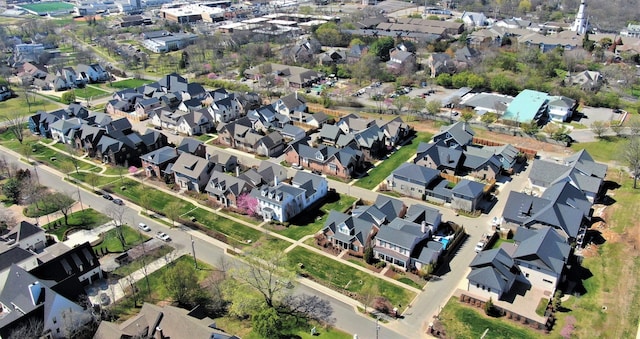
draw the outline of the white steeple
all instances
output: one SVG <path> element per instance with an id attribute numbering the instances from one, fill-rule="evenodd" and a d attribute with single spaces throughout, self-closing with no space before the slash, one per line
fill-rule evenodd
<path id="1" fill-rule="evenodd" d="M 577 14 L 574 22 L 571 27 L 571 30 L 575 32 L 580 35 L 584 35 L 587 31 L 588 21 L 587 23 L 586 9 L 587 5 L 586 4 L 586 0 L 581 0 L 581 2 L 578 13 Z"/>

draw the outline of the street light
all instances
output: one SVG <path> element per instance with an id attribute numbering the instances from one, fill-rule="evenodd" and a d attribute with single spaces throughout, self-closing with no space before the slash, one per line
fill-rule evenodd
<path id="1" fill-rule="evenodd" d="M 378 323 L 380 318 L 378 316 L 376 319 L 376 339 L 380 338 L 379 337 L 379 333 L 380 327 Z"/>
<path id="2" fill-rule="evenodd" d="M 195 250 L 195 241 L 193 239 L 192 235 L 190 236 L 191 240 L 192 252 L 194 263 L 195 269 L 198 269 L 196 257 Z"/>

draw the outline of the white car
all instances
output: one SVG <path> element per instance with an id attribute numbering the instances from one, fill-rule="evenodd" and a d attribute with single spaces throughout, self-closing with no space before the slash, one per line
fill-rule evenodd
<path id="1" fill-rule="evenodd" d="M 139 223 L 138 227 L 139 229 L 144 231 L 147 232 L 151 231 L 150 227 L 144 223 Z"/>
<path id="2" fill-rule="evenodd" d="M 166 233 L 162 232 L 158 232 L 156 235 L 156 239 L 157 238 L 166 242 L 172 241 L 171 240 L 171 239 Z"/>
<path id="3" fill-rule="evenodd" d="M 485 243 L 481 241 L 477 243 L 475 247 L 475 252 L 478 253 L 484 250 L 485 244 Z"/>

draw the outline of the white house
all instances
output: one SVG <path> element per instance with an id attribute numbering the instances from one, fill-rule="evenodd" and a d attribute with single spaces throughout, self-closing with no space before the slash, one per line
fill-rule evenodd
<path id="1" fill-rule="evenodd" d="M 486 26 L 488 22 L 486 17 L 484 13 L 472 12 L 467 12 L 465 11 L 462 15 L 462 20 L 466 27 L 479 27 Z"/>
<path id="2" fill-rule="evenodd" d="M 87 65 L 85 64 L 78 64 L 75 70 L 79 73 L 91 83 L 108 81 L 109 75 L 107 71 L 103 69 L 102 65 L 96 64 Z"/>
<path id="3" fill-rule="evenodd" d="M 227 123 L 240 117 L 245 110 L 235 94 L 231 93 L 224 98 L 212 102 L 208 109 L 212 117 L 214 122 L 219 123 Z"/>
<path id="4" fill-rule="evenodd" d="M 562 96 L 555 96 L 549 97 L 548 108 L 548 113 L 550 118 L 555 121 L 563 122 L 571 120 L 574 111 L 577 105 L 576 101 L 570 98 Z"/>
<path id="5" fill-rule="evenodd" d="M 70 119 L 61 119 L 53 123 L 49 126 L 52 137 L 52 139 L 57 140 L 61 143 L 65 143 L 70 144 L 74 140 L 75 136 L 74 132 L 80 128 L 85 122 L 81 119 L 77 118 L 72 118 Z"/>

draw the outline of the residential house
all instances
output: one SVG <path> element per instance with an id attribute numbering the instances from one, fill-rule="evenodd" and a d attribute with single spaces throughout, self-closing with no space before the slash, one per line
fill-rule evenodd
<path id="1" fill-rule="evenodd" d="M 463 47 L 456 50 L 454 55 L 455 65 L 457 71 L 462 71 L 471 67 L 476 63 L 480 56 L 480 52 L 468 46 Z"/>
<path id="2" fill-rule="evenodd" d="M 488 21 L 486 16 L 482 13 L 476 12 L 468 12 L 464 11 L 461 17 L 461 18 L 466 27 L 483 27 L 488 25 Z"/>
<path id="3" fill-rule="evenodd" d="M 362 152 L 366 160 L 372 162 L 376 159 L 381 159 L 387 154 L 386 137 L 384 131 L 378 126 L 374 124 L 374 125 L 362 131 L 355 133 L 353 137 L 356 143 L 356 145 Z M 340 147 L 340 142 L 337 143 Z"/>
<path id="4" fill-rule="evenodd" d="M 440 171 L 410 163 L 404 163 L 390 174 L 391 175 L 386 179 L 387 187 L 392 190 L 407 196 L 420 199 L 423 199 L 427 190 L 433 182 L 440 178 Z"/>
<path id="5" fill-rule="evenodd" d="M 45 260 L 37 267 L 29 272 L 40 279 L 54 281 L 60 285 L 57 289 L 60 293 L 69 293 L 66 297 L 72 297 L 74 292 L 76 295 L 80 293 L 84 294 L 84 290 L 63 292 L 62 286 L 65 285 L 70 288 L 90 285 L 103 277 L 103 272 L 101 268 L 100 263 L 89 242 L 85 242 L 56 255 L 55 257 Z"/>
<path id="6" fill-rule="evenodd" d="M 347 52 L 343 50 L 330 49 L 329 51 L 322 53 L 317 57 L 321 65 L 333 65 L 345 63 L 347 60 Z"/>
<path id="7" fill-rule="evenodd" d="M 258 133 L 252 129 L 252 123 L 248 116 L 224 125 L 218 130 L 219 139 L 221 144 L 226 145 L 249 152 L 254 152 L 259 155 L 270 157 L 280 155 L 286 145 L 282 136 L 279 132 L 272 132 L 265 136 Z"/>
<path id="8" fill-rule="evenodd" d="M 288 184 L 276 181 L 273 185 L 264 185 L 251 191 L 251 195 L 257 199 L 259 204 L 259 212 L 265 220 L 273 220 L 281 222 L 286 222 L 301 212 L 326 195 L 328 188 L 327 180 L 319 175 L 312 174 L 307 172 L 299 171 L 294 177 L 291 184 Z"/>
<path id="9" fill-rule="evenodd" d="M 362 118 L 356 114 L 352 113 L 341 118 L 335 125 L 339 127 L 342 130 L 343 134 L 354 133 L 362 131 L 368 128 L 377 124 L 376 120 L 368 118 Z M 380 127 L 383 124 L 379 124 Z"/>
<path id="10" fill-rule="evenodd" d="M 550 119 L 555 121 L 564 122 L 571 120 L 574 112 L 578 105 L 578 103 L 576 100 L 563 96 L 550 96 L 548 103 L 548 114 Z"/>
<path id="11" fill-rule="evenodd" d="M 32 251 L 27 249 L 23 249 L 10 239 L 7 240 L 3 239 L 0 242 L 0 272 L 3 274 L 14 264 L 25 270 L 30 270 L 38 266 L 40 263 L 36 254 Z"/>
<path id="12" fill-rule="evenodd" d="M 168 145 L 168 137 L 159 131 L 151 129 L 147 129 L 144 134 L 140 135 L 140 138 L 142 142 L 141 149 L 140 148 L 141 153 L 150 152 L 158 149 Z"/>
<path id="13" fill-rule="evenodd" d="M 77 118 L 71 118 L 69 119 L 60 119 L 49 125 L 49 130 L 51 134 L 52 139 L 56 140 L 61 143 L 70 144 L 75 140 L 75 135 L 78 129 L 86 122 L 81 119 Z"/>
<path id="14" fill-rule="evenodd" d="M 178 109 L 185 112 L 191 112 L 191 111 L 200 109 L 203 107 L 201 99 L 197 97 L 194 98 L 185 100 L 185 99 L 178 105 Z"/>
<path id="15" fill-rule="evenodd" d="M 307 112 L 307 107 L 305 99 L 303 97 L 299 96 L 297 92 L 293 93 L 285 96 L 275 101 L 272 105 L 276 112 L 283 115 L 289 116 L 296 112 Z"/>
<path id="16" fill-rule="evenodd" d="M 39 111 L 30 116 L 27 123 L 29 130 L 36 135 L 40 135 L 46 138 L 51 138 L 49 126 L 61 118 L 57 115 L 52 113 L 48 113 L 44 111 Z"/>
<path id="17" fill-rule="evenodd" d="M 500 146 L 486 146 L 482 149 L 492 151 L 494 155 L 496 155 L 500 163 L 502 170 L 509 173 L 513 173 L 516 165 L 521 156 L 521 152 L 517 148 L 510 144 L 505 144 Z"/>
<path id="18" fill-rule="evenodd" d="M 517 279 L 520 272 L 512 257 L 503 248 L 498 248 L 479 252 L 470 264 L 471 271 L 467 276 L 468 283 L 467 290 L 475 294 L 499 300 L 510 291 Z"/>
<path id="19" fill-rule="evenodd" d="M 109 80 L 109 73 L 99 64 L 92 64 L 88 65 L 84 64 L 78 64 L 76 68 L 77 72 L 81 74 L 83 78 L 88 79 L 88 83 L 95 83 L 104 82 Z"/>
<path id="20" fill-rule="evenodd" d="M 479 182 L 463 179 L 454 186 L 451 190 L 451 208 L 467 211 L 476 211 L 481 200 L 484 195 L 484 191 L 485 185 Z"/>
<path id="21" fill-rule="evenodd" d="M 453 147 L 448 147 L 444 145 L 444 141 L 428 143 L 422 142 L 418 145 L 416 157 L 414 159 L 414 163 L 418 165 L 437 170 L 443 173 L 454 175 L 459 172 L 463 158 L 462 159 L 463 152 L 459 148 Z"/>
<path id="22" fill-rule="evenodd" d="M 206 145 L 202 142 L 196 139 L 184 137 L 181 142 L 176 148 L 179 154 L 184 153 L 188 153 L 202 158 L 206 158 Z"/>
<path id="23" fill-rule="evenodd" d="M 207 154 L 207 157 L 211 163 L 213 163 L 216 170 L 220 172 L 233 172 L 238 166 L 238 160 L 236 156 L 227 153 L 217 152 L 214 154 Z"/>
<path id="24" fill-rule="evenodd" d="M 348 64 L 349 63 L 354 63 L 358 62 L 363 55 L 367 54 L 369 48 L 365 45 L 357 44 L 353 44 L 349 49 L 346 55 Z"/>
<path id="25" fill-rule="evenodd" d="M 427 60 L 427 65 L 430 70 L 431 77 L 434 78 L 441 74 L 453 74 L 456 70 L 454 61 L 451 56 L 445 53 L 432 53 Z"/>
<path id="26" fill-rule="evenodd" d="M 244 194 L 249 194 L 255 186 L 249 182 L 240 178 L 214 170 L 208 183 L 204 191 L 208 193 L 208 199 L 225 207 L 231 207 L 238 208 L 237 201 L 240 196 Z"/>
<path id="27" fill-rule="evenodd" d="M 317 82 L 322 79 L 322 74 L 312 70 L 301 67 L 278 64 L 271 63 L 260 66 L 261 70 L 256 67 L 245 70 L 245 76 L 248 78 L 252 78 L 256 80 L 263 76 L 263 73 L 270 74 L 274 74 L 276 81 L 282 81 L 285 86 L 295 88 L 303 88 L 312 86 L 312 84 Z"/>
<path id="28" fill-rule="evenodd" d="M 597 71 L 592 71 L 587 70 L 573 74 L 569 73 L 564 80 L 564 84 L 570 86 L 578 86 L 582 89 L 586 91 L 597 91 L 601 88 L 605 81 L 603 75 Z"/>
<path id="29" fill-rule="evenodd" d="M 374 238 L 379 229 L 379 225 L 363 218 L 360 218 L 333 210 L 331 210 L 322 231 L 327 240 L 332 244 L 340 249 L 347 250 L 354 255 L 363 256 L 365 247 L 372 246 Z"/>
<path id="30" fill-rule="evenodd" d="M 207 160 L 187 153 L 181 153 L 173 165 L 171 169 L 175 177 L 175 181 L 181 189 L 192 190 L 196 192 L 200 192 L 204 190 L 208 181 L 209 181 L 213 164 Z"/>
<path id="31" fill-rule="evenodd" d="M 0 276 L 0 301 L 3 311 L 3 316 L 0 320 L 0 336 L 5 337 L 10 337 L 13 331 L 23 326 L 28 326 L 33 321 L 42 323 L 42 330 L 43 334 L 52 338 L 65 338 L 70 336 L 69 330 L 83 325 L 91 321 L 92 317 L 82 307 L 55 291 L 56 284 L 45 280 L 41 280 L 13 263 L 6 273 Z"/>
<path id="32" fill-rule="evenodd" d="M 303 139 L 307 136 L 305 130 L 297 126 L 291 125 L 287 124 L 289 125 L 285 125 L 281 132 L 281 135 L 287 140 L 295 141 Z"/>
<path id="33" fill-rule="evenodd" d="M 35 253 L 39 253 L 46 245 L 45 231 L 39 227 L 26 221 L 21 221 L 17 226 L 10 230 L 7 234 L 3 235 L 1 239 L 9 246 L 16 244 L 16 246 Z"/>
<path id="34" fill-rule="evenodd" d="M 153 98 L 143 99 L 137 100 L 134 106 L 134 110 L 137 116 L 144 117 L 142 116 L 147 116 L 154 110 L 162 106 L 163 104 L 159 98 L 155 97 Z"/>
<path id="35" fill-rule="evenodd" d="M 257 140 L 253 147 L 255 153 L 262 156 L 273 157 L 279 156 L 283 151 L 286 145 L 283 136 L 279 132 L 275 131 Z"/>
<path id="36" fill-rule="evenodd" d="M 434 143 L 442 142 L 445 146 L 449 147 L 453 147 L 458 146 L 463 147 L 470 144 L 473 140 L 475 133 L 467 123 L 459 121 L 451 125 L 443 127 L 440 133 L 434 135 L 432 139 Z"/>
<path id="37" fill-rule="evenodd" d="M 93 338 L 98 339 L 129 338 L 139 337 L 152 338 L 176 338 L 181 337 L 194 338 L 228 339 L 239 339 L 239 338 L 216 328 L 214 320 L 207 317 L 200 316 L 201 310 L 197 308 L 190 311 L 169 305 L 162 306 L 158 306 L 148 303 L 144 303 L 138 314 L 121 323 L 117 324 L 106 320 L 101 322 Z"/>
<path id="38" fill-rule="evenodd" d="M 104 163 L 106 163 L 123 166 L 125 167 L 139 165 L 139 153 L 135 148 L 127 142 L 124 142 L 113 138 L 107 135 L 103 135 L 96 146 L 95 153 L 95 157 L 99 159 Z"/>
<path id="39" fill-rule="evenodd" d="M 289 144 L 285 150 L 285 161 L 290 164 L 298 164 L 307 169 L 329 175 L 336 176 L 342 178 L 350 178 L 359 170 L 363 168 L 364 157 L 361 151 L 348 147 L 341 149 L 329 146 L 321 145 L 314 147 L 308 146 L 304 141 L 300 141 Z"/>
<path id="40" fill-rule="evenodd" d="M 145 175 L 149 178 L 155 177 L 156 178 L 162 178 L 166 180 L 167 174 L 164 172 L 168 165 L 174 163 L 178 156 L 178 151 L 173 147 L 167 146 L 166 146 L 143 155 L 140 157 L 142 165 L 142 167 L 145 171 Z"/>
<path id="41" fill-rule="evenodd" d="M 220 98 L 211 102 L 208 107 L 209 112 L 212 118 L 215 123 L 227 123 L 245 114 L 244 107 L 240 101 L 238 96 L 233 93 L 231 93 L 222 98 Z"/>
<path id="42" fill-rule="evenodd" d="M 80 78 L 73 68 L 69 67 L 65 67 L 60 69 L 56 72 L 56 76 L 62 79 L 65 83 L 67 88 L 75 88 L 84 86 L 86 84 L 85 79 Z"/>
<path id="43" fill-rule="evenodd" d="M 298 64 L 311 62 L 314 59 L 315 55 L 321 52 L 321 45 L 317 39 L 308 38 L 301 41 L 292 47 L 284 50 L 284 58 L 290 60 L 294 63 L 298 63 Z"/>
<path id="44" fill-rule="evenodd" d="M 319 132 L 319 141 L 326 145 L 333 146 L 337 146 L 338 138 L 342 135 L 344 135 L 344 133 L 339 126 L 330 124 L 323 124 Z"/>
<path id="45" fill-rule="evenodd" d="M 557 182 L 564 181 L 570 182 L 574 186 L 584 192 L 588 199 L 592 202 L 597 199 L 603 184 L 607 169 L 607 165 L 595 162 L 586 150 L 582 150 L 568 157 L 561 163 L 538 159 L 534 160 L 529 176 L 529 181 L 533 188 L 540 190 L 544 190 Z"/>
<path id="46" fill-rule="evenodd" d="M 480 147 L 467 146 L 463 153 L 463 168 L 466 174 L 481 180 L 486 180 L 488 181 L 495 180 L 501 171 L 501 162 L 492 150 L 488 150 Z"/>
<path id="47" fill-rule="evenodd" d="M 100 139 L 105 133 L 105 129 L 97 126 L 93 126 L 88 124 L 82 124 L 75 134 L 75 148 L 84 150 L 85 154 L 86 152 L 89 157 L 94 157 L 95 155 L 96 148 Z"/>
<path id="48" fill-rule="evenodd" d="M 385 140 L 387 148 L 395 147 L 400 144 L 409 137 L 411 131 L 411 127 L 403 121 L 401 117 L 397 117 L 389 121 L 382 120 L 380 119 L 375 122 L 383 131 L 385 135 Z"/>
<path id="49" fill-rule="evenodd" d="M 387 68 L 396 73 L 409 72 L 413 72 L 416 67 L 416 57 L 415 53 L 410 52 L 397 48 L 393 48 L 389 51 L 390 55 L 390 59 L 386 64 Z"/>
<path id="50" fill-rule="evenodd" d="M 180 118 L 188 113 L 183 111 L 175 110 L 175 111 L 163 106 L 156 109 L 150 112 L 148 116 L 151 121 L 153 125 L 161 128 L 176 131 Z"/>
<path id="51" fill-rule="evenodd" d="M 397 218 L 388 224 L 381 227 L 377 233 L 375 239 L 374 256 L 380 260 L 388 262 L 398 267 L 408 270 L 415 268 L 411 255 L 421 242 L 426 241 L 431 235 L 430 230 L 425 223 L 418 224 L 405 219 Z"/>
<path id="52" fill-rule="evenodd" d="M 209 132 L 213 128 L 214 124 L 213 118 L 207 108 L 203 108 L 191 111 L 179 117 L 176 124 L 176 131 L 189 136 L 198 135 Z"/>

